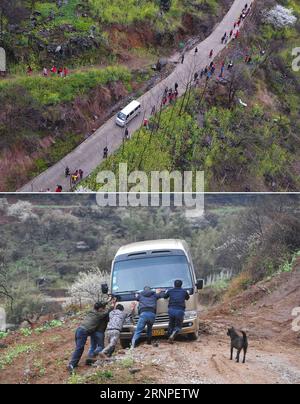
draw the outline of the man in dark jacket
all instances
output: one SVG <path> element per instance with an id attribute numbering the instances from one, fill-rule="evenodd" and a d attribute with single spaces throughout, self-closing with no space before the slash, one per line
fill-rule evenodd
<path id="1" fill-rule="evenodd" d="M 92 365 L 95 361 L 95 357 L 104 349 L 105 333 L 109 320 L 109 314 L 112 309 L 106 310 L 104 305 L 103 309 L 99 311 L 100 314 L 102 310 L 102 312 L 103 317 L 101 321 L 99 322 L 95 332 L 90 336 L 91 343 L 90 348 L 88 353 L 88 357 L 86 361 L 86 365 Z"/>
<path id="2" fill-rule="evenodd" d="M 157 303 L 158 299 L 164 297 L 159 289 L 156 293 L 150 287 L 146 286 L 142 292 L 136 296 L 136 299 L 139 303 L 138 309 L 139 315 L 139 319 L 136 330 L 133 336 L 131 345 L 133 349 L 140 338 L 142 333 L 147 325 L 147 341 L 148 345 L 151 345 L 153 324 L 155 323 L 157 307 Z"/>
<path id="3" fill-rule="evenodd" d="M 190 296 L 188 292 L 182 288 L 182 284 L 183 284 L 181 280 L 176 280 L 174 284 L 174 288 L 167 291 L 164 296 L 165 299 L 169 299 L 169 308 L 168 312 L 169 316 L 169 332 L 168 330 L 170 344 L 171 342 L 172 344 L 177 334 L 181 331 L 183 323 L 186 308 L 185 303 L 186 300 L 189 300 Z"/>
<path id="4" fill-rule="evenodd" d="M 82 356 L 88 337 L 92 338 L 91 339 L 91 348 L 89 358 L 96 353 L 100 353 L 96 350 L 104 349 L 99 346 L 99 333 L 97 336 L 97 332 L 105 330 L 107 325 L 108 317 L 110 310 L 106 310 L 106 303 L 97 302 L 94 306 L 94 310 L 88 313 L 81 324 L 76 331 L 75 338 L 76 348 L 73 354 L 70 362 L 68 366 L 68 370 L 72 373 L 77 366 Z"/>

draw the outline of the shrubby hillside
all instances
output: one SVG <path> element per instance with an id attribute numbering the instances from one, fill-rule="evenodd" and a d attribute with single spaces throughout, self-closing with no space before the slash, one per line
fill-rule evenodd
<path id="1" fill-rule="evenodd" d="M 98 171 L 117 168 L 120 162 L 128 162 L 129 171 L 140 170 L 150 172 L 156 170 L 204 170 L 206 179 L 206 191 L 244 192 L 253 191 L 294 191 L 299 189 L 299 143 L 300 121 L 299 108 L 300 98 L 300 73 L 293 70 L 293 60 L 292 51 L 299 46 L 300 20 L 300 12 L 298 4 L 292 1 L 277 2 L 272 0 L 267 2 L 259 0 L 255 2 L 253 11 L 242 30 L 238 41 L 233 41 L 217 59 L 215 76 L 207 82 L 203 78 L 197 87 L 189 88 L 184 96 L 153 118 L 149 129 L 144 128 L 134 134 L 131 140 L 97 169 L 84 183 L 84 187 L 94 190 L 100 189 L 96 179 Z M 218 77 L 224 62 L 225 70 L 222 78 Z M 283 12 L 278 3 L 290 8 L 291 12 L 284 8 Z M 234 66 L 228 69 L 230 63 Z"/>
<path id="2" fill-rule="evenodd" d="M 31 305 L 32 298 L 42 293 L 54 297 L 64 296 L 65 290 L 74 280 L 79 272 L 84 272 L 98 268 L 109 275 L 112 260 L 118 248 L 127 243 L 152 239 L 171 238 L 184 238 L 191 248 L 197 275 L 205 279 L 207 285 L 214 284 L 217 289 L 225 286 L 228 279 L 244 271 L 238 287 L 247 288 L 251 283 L 285 269 L 284 265 L 300 250 L 299 227 L 299 198 L 295 196 L 261 197 L 257 196 L 212 196 L 207 198 L 205 215 L 193 220 L 187 218 L 184 209 L 158 208 L 101 208 L 95 204 L 95 197 L 82 195 L 62 196 L 24 196 L 0 198 L 0 221 L 2 230 L 0 237 L 1 280 L 0 298 L 9 306 L 13 304 L 12 316 L 19 318 L 24 315 L 17 310 Z"/>
<path id="3" fill-rule="evenodd" d="M 112 0 L 58 0 L 40 1 L 2 0 L 0 6 L 0 46 L 6 50 L 8 75 L 0 79 L 0 166 L 3 174 L 0 180 L 0 191 L 14 191 L 62 158 L 93 133 L 112 113 L 118 104 L 135 95 L 149 85 L 154 72 L 150 68 L 159 58 L 170 55 L 183 47 L 190 36 L 206 36 L 229 7 L 231 0 L 197 0 L 192 2 L 184 0 L 146 0 L 136 1 Z M 63 79 L 49 70 L 53 67 L 67 69 L 68 75 Z M 48 77 L 42 77 L 43 68 L 48 69 Z"/>

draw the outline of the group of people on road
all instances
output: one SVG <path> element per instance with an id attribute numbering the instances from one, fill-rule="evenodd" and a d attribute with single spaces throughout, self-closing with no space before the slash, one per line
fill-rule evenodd
<path id="1" fill-rule="evenodd" d="M 172 104 L 177 99 L 178 95 L 178 83 L 176 82 L 174 86 L 174 88 L 175 89 L 166 87 L 164 90 L 163 96 L 162 99 L 162 105 L 164 106 L 168 103 Z"/>
<path id="2" fill-rule="evenodd" d="M 143 290 L 135 296 L 135 300 L 131 305 L 131 313 L 126 313 L 123 305 L 119 303 L 114 296 L 109 304 L 100 302 L 95 303 L 93 310 L 87 314 L 76 331 L 75 336 L 76 347 L 67 369 L 72 373 L 78 365 L 84 351 L 88 338 L 90 338 L 90 347 L 86 361 L 86 365 L 91 365 L 96 361 L 98 356 L 103 359 L 109 358 L 114 353 L 119 342 L 122 330 L 126 321 L 134 322 L 133 318 L 138 305 L 138 319 L 131 342 L 131 349 L 136 348 L 141 339 L 143 331 L 146 327 L 147 344 L 152 345 L 152 332 L 153 326 L 156 320 L 157 304 L 159 299 L 168 299 L 168 313 L 169 317 L 168 338 L 170 343 L 173 343 L 176 337 L 182 330 L 186 306 L 185 303 L 190 297 L 189 292 L 182 288 L 183 284 L 182 280 L 176 280 L 173 288 L 166 291 L 158 290 L 152 290 L 150 286 L 145 286 Z M 105 347 L 105 336 L 107 340 L 107 344 Z"/>
<path id="3" fill-rule="evenodd" d="M 243 20 L 244 21 L 246 19 L 250 12 L 252 8 L 252 2 L 248 7 L 248 3 L 246 3 L 238 21 L 235 22 L 233 28 L 229 33 L 229 35 L 226 31 L 225 33 L 221 39 L 222 44 L 227 44 L 227 42 L 231 39 L 238 39 L 238 38 L 240 34 L 240 28 Z"/>
<path id="4" fill-rule="evenodd" d="M 56 67 L 54 64 L 51 69 L 49 69 L 46 67 L 43 68 L 43 72 L 42 73 L 43 77 L 47 77 L 51 75 L 53 76 L 57 75 L 62 78 L 68 77 L 69 71 L 66 67 Z"/>
<path id="5" fill-rule="evenodd" d="M 71 185 L 75 185 L 80 181 L 83 179 L 84 173 L 82 169 L 79 169 L 75 170 L 72 174 L 68 166 L 65 169 L 65 176 L 66 178 L 70 177 L 70 179 Z M 63 192 L 63 188 L 62 185 L 58 184 L 57 185 L 55 189 L 55 193 L 59 193 Z M 50 188 L 49 188 L 44 191 L 48 193 L 52 192 Z M 43 192 L 43 190 L 40 191 Z"/>
<path id="6" fill-rule="evenodd" d="M 222 44 L 226 44 L 231 39 L 238 39 L 240 32 L 240 28 L 242 21 L 246 19 L 250 12 L 252 8 L 252 2 L 249 6 L 247 2 L 244 7 L 240 16 L 239 20 L 235 22 L 233 28 L 229 33 L 226 31 L 221 39 Z M 217 67 L 214 61 L 212 60 L 211 63 L 204 68 L 200 72 L 196 71 L 193 78 L 196 86 L 199 84 L 199 79 L 205 78 L 208 80 L 213 77 L 216 71 Z M 175 98 L 176 99 L 178 94 L 175 88 L 175 97 L 174 97 L 174 93 L 168 93 L 168 89 L 166 89 L 163 99 L 162 105 L 166 105 L 168 100 L 170 102 Z M 225 73 L 226 65 L 226 61 L 223 61 L 220 67 L 220 71 L 217 77 L 219 79 L 223 78 Z M 213 59 L 215 54 L 214 49 L 211 49 L 209 53 L 209 59 L 212 59 Z M 251 63 L 252 59 L 250 55 L 247 54 L 245 60 L 247 64 Z M 228 64 L 228 70 L 232 69 L 234 65 L 231 59 Z M 181 63 L 184 63 L 185 57 L 182 53 L 181 59 Z M 195 57 L 198 53 L 198 49 L 197 46 L 194 50 Z"/>
<path id="7" fill-rule="evenodd" d="M 64 78 L 68 76 L 69 74 L 69 69 L 68 71 L 67 67 L 59 67 L 59 68 L 54 65 L 50 69 L 46 67 L 43 68 L 42 72 L 42 76 L 45 77 L 49 77 L 50 75 L 54 76 L 57 75 L 60 77 Z M 27 75 L 30 76 L 33 74 L 33 70 L 31 66 L 32 65 L 28 65 L 27 70 Z"/>
<path id="8" fill-rule="evenodd" d="M 68 166 L 65 169 L 65 176 L 66 178 L 70 177 L 70 180 L 72 185 L 76 185 L 77 183 L 83 179 L 83 177 L 84 173 L 82 169 L 76 169 L 72 174 Z"/>

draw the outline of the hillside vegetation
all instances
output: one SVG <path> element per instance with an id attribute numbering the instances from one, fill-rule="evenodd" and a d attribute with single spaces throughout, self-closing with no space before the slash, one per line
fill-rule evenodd
<path id="1" fill-rule="evenodd" d="M 129 171 L 141 170 L 147 173 L 158 170 L 204 170 L 207 191 L 294 191 L 299 189 L 299 144 L 300 122 L 299 106 L 300 100 L 300 74 L 292 69 L 292 50 L 298 46 L 300 29 L 300 21 L 299 6 L 294 2 L 282 2 L 286 6 L 292 7 L 297 20 L 295 25 L 278 28 L 267 21 L 263 13 L 276 5 L 275 1 L 264 2 L 256 0 L 252 16 L 243 28 L 240 39 L 231 43 L 216 62 L 217 67 L 216 74 L 219 75 L 223 61 L 225 61 L 225 74 L 222 80 L 212 79 L 207 83 L 203 79 L 198 87 L 189 89 L 186 94 L 174 104 L 166 107 L 152 119 L 148 129 L 143 128 L 132 136 L 132 139 L 100 166 L 82 185 L 88 189 L 97 190 L 100 186 L 97 182 L 97 172 L 107 169 L 117 171 L 119 163 L 124 162 L 128 163 Z M 226 68 L 231 60 L 234 66 L 230 71 Z M 244 61 L 247 55 L 252 57 L 250 64 Z"/>
<path id="2" fill-rule="evenodd" d="M 0 5 L 0 46 L 6 50 L 7 60 L 7 76 L 0 78 L 0 164 L 1 170 L 0 191 L 14 191 L 62 158 L 93 133 L 109 117 L 120 102 L 124 102 L 146 87 L 153 74 L 151 67 L 160 57 L 170 55 L 173 51 L 182 49 L 190 35 L 207 36 L 232 1 L 224 0 L 220 3 L 215 0 L 197 0 L 192 2 L 184 0 L 151 0 L 133 1 L 115 0 L 67 0 L 37 1 L 3 0 Z M 67 68 L 68 76 L 63 78 L 49 72 L 53 66 Z M 44 68 L 48 68 L 48 77 L 41 76 Z"/>
<path id="3" fill-rule="evenodd" d="M 1 197 L 0 220 L 2 231 L 0 237 L 1 280 L 0 299 L 4 299 L 8 308 L 13 304 L 12 319 L 23 317 L 19 310 L 32 304 L 31 296 L 38 296 L 41 292 L 55 296 L 60 295 L 74 280 L 79 272 L 86 272 L 96 267 L 106 273 L 110 272 L 111 262 L 118 248 L 127 243 L 152 239 L 171 238 L 181 238 L 186 240 L 190 246 L 197 274 L 206 280 L 207 285 L 216 284 L 216 289 L 222 283 L 245 270 L 248 276 L 240 278 L 239 287 L 248 287 L 252 282 L 282 271 L 284 267 L 300 249 L 299 228 L 299 200 L 298 196 L 258 197 L 211 197 L 207 202 L 205 215 L 191 221 L 186 217 L 184 209 L 157 208 L 141 208 L 137 210 L 133 208 L 101 208 L 95 204 L 95 198 L 83 195 L 30 197 L 25 195 L 8 199 Z M 38 279 L 46 279 L 41 291 L 37 286 Z"/>
<path id="4" fill-rule="evenodd" d="M 196 0 L 192 2 L 184 0 L 145 0 L 137 1 L 111 0 L 65 0 L 35 1 L 27 0 L 23 1 L 15 0 L 9 2 L 5 0 L 1 8 L 4 15 L 2 38 L 3 43 L 9 54 L 9 60 L 16 64 L 15 71 L 24 70 L 24 63 L 31 64 L 32 68 L 41 67 L 53 60 L 66 63 L 70 66 L 75 66 L 104 62 L 108 58 L 114 61 L 122 50 L 129 50 L 134 47 L 155 48 L 178 45 L 178 41 L 193 30 L 197 31 L 203 35 L 211 29 L 211 20 L 222 13 L 229 1 L 203 0 Z M 61 46 L 61 52 L 57 51 L 57 46 Z M 134 44 L 134 39 L 140 43 Z"/>

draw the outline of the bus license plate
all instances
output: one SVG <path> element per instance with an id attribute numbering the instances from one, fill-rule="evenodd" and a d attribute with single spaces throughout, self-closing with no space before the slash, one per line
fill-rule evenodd
<path id="1" fill-rule="evenodd" d="M 153 330 L 152 334 L 154 337 L 163 336 L 165 335 L 165 330 L 163 329 L 157 329 Z"/>

